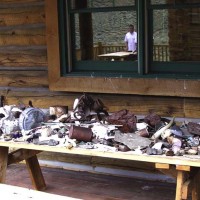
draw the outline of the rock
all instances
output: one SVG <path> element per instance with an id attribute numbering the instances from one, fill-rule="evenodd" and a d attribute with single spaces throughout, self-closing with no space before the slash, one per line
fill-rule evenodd
<path id="1" fill-rule="evenodd" d="M 200 124 L 195 123 L 193 122 L 189 122 L 187 126 L 188 131 L 192 134 L 200 135 Z"/>
<path id="2" fill-rule="evenodd" d="M 121 133 L 120 131 L 116 131 L 114 140 L 117 142 L 119 142 L 127 146 L 132 150 L 133 150 L 139 147 L 142 148 L 147 147 L 151 144 L 151 140 L 149 138 L 145 138 L 138 135 L 134 133 Z"/>

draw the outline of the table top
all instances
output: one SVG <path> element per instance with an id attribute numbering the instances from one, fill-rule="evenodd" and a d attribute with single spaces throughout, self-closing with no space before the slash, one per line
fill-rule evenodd
<path id="1" fill-rule="evenodd" d="M 137 52 L 127 52 L 123 51 L 125 52 L 116 52 L 104 54 L 97 55 L 100 57 L 113 57 L 111 58 L 115 57 L 120 58 L 126 57 L 130 55 L 137 55 Z"/>
<path id="2" fill-rule="evenodd" d="M 138 154 L 133 152 L 135 151 L 121 152 L 101 151 L 97 149 L 93 149 L 75 148 L 69 149 L 63 146 L 56 146 L 40 145 L 36 145 L 32 143 L 13 142 L 7 141 L 9 142 L 0 141 L 0 147 L 9 147 L 21 149 L 37 150 L 44 151 L 61 153 L 72 154 L 80 155 L 93 156 L 118 159 L 127 160 L 138 161 L 154 163 L 163 163 L 177 165 L 183 165 L 196 167 L 200 167 L 200 155 L 196 155 L 190 156 L 191 155 L 177 156 L 156 155 Z"/>

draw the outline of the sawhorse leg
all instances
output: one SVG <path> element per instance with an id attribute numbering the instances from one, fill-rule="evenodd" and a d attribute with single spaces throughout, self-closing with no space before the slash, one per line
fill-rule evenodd
<path id="1" fill-rule="evenodd" d="M 200 179 L 200 169 L 198 168 L 192 168 L 191 171 L 189 166 L 178 166 L 176 167 L 178 171 L 177 174 L 177 180 L 176 195 L 176 199 L 174 200 L 184 200 L 188 199 L 189 193 L 192 193 L 192 200 L 200 200 L 200 183 L 199 185 Z"/>
<path id="2" fill-rule="evenodd" d="M 200 198 L 200 170 L 198 167 L 197 171 L 194 176 L 192 184 L 192 200 L 199 200 Z"/>
<path id="3" fill-rule="evenodd" d="M 6 178 L 7 163 L 8 159 L 8 149 L 10 148 L 6 147 L 0 147 L 0 183 L 4 183 Z"/>
<path id="4" fill-rule="evenodd" d="M 36 155 L 33 156 L 25 160 L 32 182 L 33 185 L 36 190 L 40 190 L 41 191 L 46 189 L 46 185 L 45 182 L 40 166 Z"/>

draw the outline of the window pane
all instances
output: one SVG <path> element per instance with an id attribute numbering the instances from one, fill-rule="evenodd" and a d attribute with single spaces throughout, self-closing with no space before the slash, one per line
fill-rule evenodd
<path id="1" fill-rule="evenodd" d="M 184 4 L 191 3 L 189 4 L 194 3 L 200 3 L 200 0 L 151 0 L 151 4 L 155 4 L 153 5 L 160 4 L 176 4 L 174 5 L 179 4 Z"/>
<path id="2" fill-rule="evenodd" d="M 153 50 L 153 61 L 178 61 L 176 62 L 183 61 L 187 62 L 190 61 L 200 61 L 200 47 L 199 49 L 200 43 L 200 8 L 189 8 L 187 9 L 181 9 L 159 10 L 154 10 L 153 13 Z"/>
<path id="3" fill-rule="evenodd" d="M 168 10 L 154 10 L 153 13 L 153 61 L 169 61 L 169 41 L 168 26 L 169 28 L 168 19 Z"/>
<path id="4" fill-rule="evenodd" d="M 168 0 L 151 0 L 151 4 L 166 4 Z"/>
<path id="5" fill-rule="evenodd" d="M 135 0 L 71 0 L 71 5 L 72 9 L 79 8 L 80 8 L 80 4 L 84 4 L 88 5 L 85 7 L 90 8 L 97 8 L 108 7 L 125 6 L 131 6 L 135 5 Z"/>
<path id="6" fill-rule="evenodd" d="M 103 56 L 99 56 L 99 55 L 117 52 L 123 52 L 126 50 L 124 41 L 125 37 L 126 32 L 127 33 L 129 24 L 134 24 L 136 28 L 137 21 L 136 23 L 136 12 L 132 11 L 114 11 L 112 12 L 106 12 L 84 13 L 78 13 L 74 14 L 75 22 L 75 31 L 74 40 L 75 52 L 74 50 L 75 57 L 74 55 L 76 61 L 91 60 L 98 60 L 102 61 L 109 60 L 121 61 L 126 59 L 117 58 L 111 55 Z"/>

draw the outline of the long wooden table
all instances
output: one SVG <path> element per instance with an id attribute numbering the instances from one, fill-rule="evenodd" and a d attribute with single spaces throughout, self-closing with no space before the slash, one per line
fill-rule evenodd
<path id="1" fill-rule="evenodd" d="M 76 148 L 68 149 L 64 147 L 53 146 L 35 145 L 31 143 L 4 142 L 0 142 L 0 183 L 5 183 L 6 175 L 6 170 L 8 165 L 19 162 L 25 160 L 33 185 L 36 190 L 45 190 L 46 186 L 39 163 L 37 158 L 37 154 L 44 151 L 61 153 L 82 155 L 103 157 L 108 158 L 112 158 L 124 160 L 129 160 L 145 162 L 155 163 L 155 168 L 166 174 L 176 178 L 177 181 L 176 186 L 176 195 L 175 200 L 180 200 L 187 199 L 190 191 L 192 195 L 192 200 L 200 200 L 200 156 L 175 156 L 171 157 L 163 155 L 144 155 L 146 154 L 139 155 L 132 152 L 111 152 L 105 151 L 105 152 L 93 149 L 84 149 Z M 9 153 L 9 148 L 15 148 L 18 150 Z"/>

